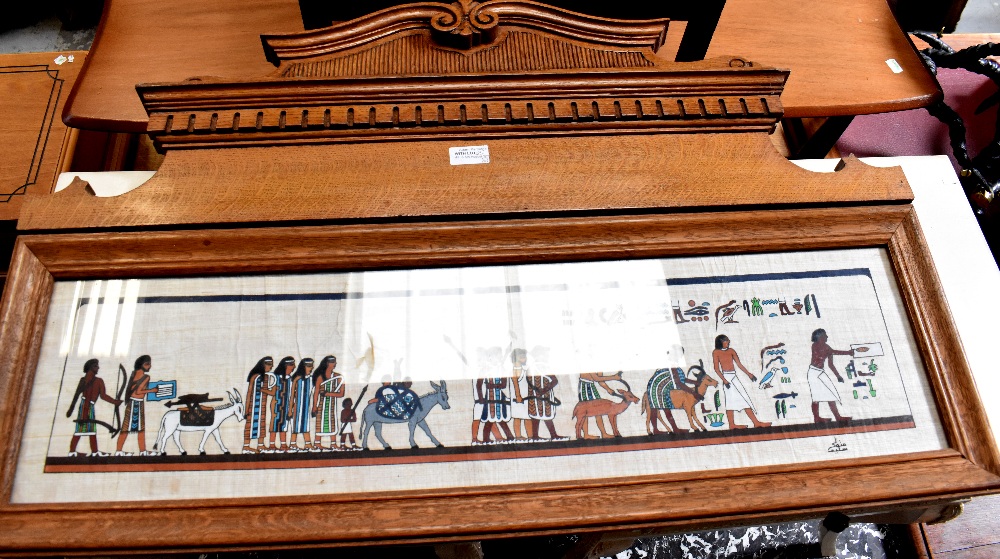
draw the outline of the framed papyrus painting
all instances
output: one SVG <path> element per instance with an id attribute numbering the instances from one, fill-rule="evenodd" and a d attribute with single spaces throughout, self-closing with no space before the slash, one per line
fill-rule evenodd
<path id="1" fill-rule="evenodd" d="M 1000 488 L 996 450 L 900 172 L 848 162 L 837 174 L 816 175 L 796 169 L 772 151 L 766 133 L 780 115 L 781 72 L 758 69 L 739 59 L 682 65 L 653 60 L 660 35 L 625 25 L 613 45 L 607 25 L 523 4 L 530 15 L 499 26 L 470 47 L 434 46 L 442 20 L 391 11 L 379 16 L 394 32 L 359 40 L 364 22 L 286 43 L 270 38 L 280 76 L 241 84 L 198 82 L 140 88 L 151 114 L 151 131 L 169 151 L 155 178 L 114 199 L 94 197 L 81 183 L 27 205 L 3 306 L 0 512 L 5 552 L 182 550 L 459 540 L 497 535 L 671 529 L 842 512 L 921 511 Z M 416 77 L 337 76 L 345 68 L 373 68 L 357 49 L 433 51 L 429 64 L 464 56 L 488 66 L 491 52 L 519 52 L 528 33 L 606 52 L 579 69 L 522 68 L 506 73 L 491 92 L 473 91 L 468 84 L 496 76 L 464 70 Z M 376 85 L 403 97 L 376 104 Z M 615 87 L 595 63 L 618 67 Z M 522 12 L 491 2 L 501 19 Z M 332 75 L 288 77 L 289 68 Z"/>
<path id="2" fill-rule="evenodd" d="M 886 251 L 874 248 L 815 252 L 241 277 L 56 281 L 18 468 L 42 474 L 17 476 L 11 500 L 21 503 L 281 496 L 495 486 L 794 464 L 945 449 L 947 443 Z M 162 480 L 171 471 L 194 472 L 180 488 Z M 105 488 L 106 473 L 127 473 L 132 482 Z M 281 484 L 265 481 L 281 469 Z"/>
<path id="3" fill-rule="evenodd" d="M 536 522 L 578 526 L 579 519 L 620 529 L 646 525 L 642 520 L 618 524 L 628 508 L 586 507 L 591 499 L 628 492 L 649 493 L 665 503 L 642 510 L 657 525 L 688 525 L 691 506 L 735 514 L 733 501 L 705 497 L 741 487 L 740 514 L 773 519 L 790 510 L 881 510 L 885 503 L 931 503 L 992 487 L 989 446 L 966 429 L 980 404 L 965 388 L 961 354 L 930 278 L 909 207 L 886 207 L 613 218 L 597 226 L 585 219 L 459 223 L 394 228 L 354 226 L 26 236 L 18 248 L 15 283 L 5 307 L 39 318 L 20 322 L 32 384 L 7 384 L 7 401 L 22 403 L 7 448 L 18 450 L 8 475 L 9 510 L 36 523 L 95 510 L 165 522 L 190 505 L 224 523 L 302 512 L 325 542 L 326 507 L 348 512 L 350 541 L 385 538 L 386 524 L 372 525 L 369 516 L 407 507 L 397 526 L 422 538 L 449 533 L 464 514 L 470 537 L 486 533 L 498 518 L 471 515 L 501 495 L 504 511 L 544 502 Z M 133 274 L 76 279 L 84 269 L 126 270 L 134 263 Z M 528 534 L 546 528 L 518 518 L 500 523 Z M 203 545 L 202 534 L 185 541 L 174 534 L 153 545 Z M 831 229 L 848 239 L 840 250 L 821 246 Z M 695 257 L 683 230 L 703 229 Z M 765 215 L 783 220 L 778 229 L 751 218 Z M 211 274 L 191 278 L 191 260 Z M 279 534 L 257 524 L 253 533 L 270 538 Z M 330 268 L 346 271 L 306 273 L 297 267 Z M 808 232 L 817 219 L 826 224 L 819 237 Z M 802 233 L 789 244 L 787 226 Z M 434 256 L 422 243 L 434 238 Z"/>

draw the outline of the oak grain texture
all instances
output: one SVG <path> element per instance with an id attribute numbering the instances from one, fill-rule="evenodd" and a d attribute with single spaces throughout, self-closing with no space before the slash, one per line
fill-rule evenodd
<path id="1" fill-rule="evenodd" d="M 935 509 L 951 501 L 1000 490 L 995 447 L 982 436 L 982 417 L 977 413 L 944 415 L 942 426 L 952 447 L 938 451 L 843 460 L 601 480 L 405 492 L 242 499 L 28 505 L 10 504 L 10 484 L 17 458 L 16 441 L 21 429 L 31 382 L 10 382 L 12 374 L 33 370 L 53 280 L 115 276 L 167 276 L 321 270 L 350 269 L 711 254 L 882 246 L 890 252 L 907 305 L 920 296 L 921 309 L 909 311 L 937 401 L 972 405 L 976 395 L 962 385 L 968 367 L 950 325 L 950 319 L 909 204 L 683 213 L 660 215 L 605 215 L 597 219 L 562 217 L 442 223 L 433 222 L 31 235 L 20 236 L 11 286 L 3 303 L 2 356 L 10 366 L 0 386 L 0 448 L 5 449 L 0 507 L 0 549 L 5 555 L 28 554 L 164 551 L 214 551 L 240 549 L 457 541 L 496 536 L 541 535 L 565 532 L 681 531 L 728 525 L 820 517 L 832 510 L 854 515 L 901 510 Z M 714 494 L 738 494 L 740 499 L 705 499 Z"/>
<path id="2" fill-rule="evenodd" d="M 936 392 L 939 415 L 951 437 L 950 442 L 953 448 L 990 471 L 1000 472 L 996 440 L 990 428 L 986 412 L 977 392 L 975 380 L 964 354 L 961 342 L 915 213 L 908 215 L 889 243 L 893 264 L 914 332 L 921 348 L 921 353 L 932 384 L 949 385 L 951 389 Z M 971 416 L 970 428 L 957 428 L 966 416 Z"/>
<path id="3" fill-rule="evenodd" d="M 796 2 L 792 0 L 728 0 L 707 56 L 739 56 L 767 66 L 791 70 L 793 75 L 783 98 L 787 117 L 826 116 L 882 112 L 925 106 L 941 95 L 930 75 L 920 66 L 914 51 L 882 0 L 859 0 L 822 4 Z M 209 3 L 192 0 L 149 2 L 138 0 L 109 0 L 85 71 L 66 107 L 63 120 L 74 127 L 129 132 L 145 132 L 147 117 L 134 90 L 135 84 L 179 81 L 196 76 L 248 79 L 266 76 L 274 70 L 265 57 L 258 36 L 303 30 L 296 0 L 267 0 L 255 3 L 253 10 L 246 10 L 238 0 L 221 0 Z M 904 68 L 903 74 L 891 74 L 884 60 L 894 57 Z"/>
<path id="4" fill-rule="evenodd" d="M 526 258 L 567 261 L 830 248 L 845 246 L 881 246 L 890 240 L 900 219 L 909 213 L 909 206 L 872 206 L 847 210 L 832 208 L 699 213 L 670 215 L 491 220 L 443 223 L 387 224 L 148 232 L 141 235 L 131 233 L 54 234 L 23 236 L 33 254 L 60 278 L 114 278 L 125 274 L 139 276 L 289 272 L 513 263 Z M 253 258 L 247 258 L 247 246 L 253 246 Z M 766 228 L 758 224 L 771 221 Z"/>
<path id="5" fill-rule="evenodd" d="M 9 271 L 10 281 L 6 282 L 0 302 L 0 357 L 6 365 L 0 368 L 0 382 L 4 387 L 4 397 L 0 402 L 0 432 L 7 434 L 0 437 L 6 440 L 0 450 L 0 503 L 9 502 L 25 418 L 26 406 L 31 391 L 33 374 L 35 370 L 50 298 L 53 286 L 53 277 L 42 264 L 21 242 L 16 241 Z"/>
<path id="6" fill-rule="evenodd" d="M 51 192 L 63 162 L 63 153 L 72 151 L 72 133 L 59 119 L 65 101 L 77 78 L 87 53 L 79 51 L 62 53 L 0 54 L 0 220 L 12 220 L 17 218 L 24 198 L 33 194 Z M 61 54 L 74 56 L 74 61 L 58 65 L 53 60 Z"/>
<path id="7" fill-rule="evenodd" d="M 836 173 L 815 173 L 798 168 L 780 156 L 765 134 L 679 134 L 498 139 L 489 141 L 490 164 L 452 166 L 447 148 L 458 145 L 479 145 L 482 140 L 399 142 L 189 150 L 170 150 L 155 176 L 135 190 L 113 198 L 98 198 L 79 186 L 27 202 L 17 227 L 24 230 L 252 222 L 416 217 L 529 215 L 547 212 L 595 212 L 662 211 L 682 208 L 771 207 L 815 203 L 820 199 L 832 204 L 910 201 L 912 194 L 900 168 L 875 168 L 851 159 Z"/>

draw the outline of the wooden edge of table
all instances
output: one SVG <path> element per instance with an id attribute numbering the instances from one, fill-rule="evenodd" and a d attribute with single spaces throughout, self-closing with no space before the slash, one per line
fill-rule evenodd
<path id="1" fill-rule="evenodd" d="M 177 81 L 202 75 L 255 77 L 265 75 L 273 69 L 264 57 L 258 34 L 266 32 L 289 32 L 303 29 L 295 0 L 262 0 L 250 11 L 239 0 L 219 0 L 208 5 L 196 0 L 181 0 L 168 3 L 153 3 L 122 0 L 107 0 L 90 53 L 90 57 L 62 112 L 63 122 L 75 128 L 116 132 L 145 133 L 147 118 L 134 88 L 136 83 L 151 81 Z M 205 34 L 213 34 L 211 41 L 200 40 Z"/>
<path id="2" fill-rule="evenodd" d="M 34 53 L 0 54 L 0 78 L 0 110 L 4 123 L 3 138 L 6 143 L 0 146 L 0 153 L 3 157 L 0 167 L 0 220 L 17 220 L 24 198 L 51 193 L 58 175 L 68 164 L 67 153 L 72 153 L 76 136 L 73 129 L 67 128 L 58 118 L 70 90 L 77 78 L 88 53 L 84 51 L 64 51 Z M 64 57 L 58 64 L 56 60 L 60 56 Z"/>
<path id="3" fill-rule="evenodd" d="M 709 56 L 738 51 L 745 58 L 768 66 L 792 70 L 782 100 L 787 118 L 846 116 L 878 113 L 924 107 L 940 98 L 939 89 L 932 75 L 923 65 L 907 36 L 900 28 L 886 2 L 879 0 L 848 0 L 827 4 L 756 0 L 734 0 L 727 3 L 708 51 Z M 897 73 L 891 69 L 886 59 L 894 59 L 902 71 Z"/>
<path id="4" fill-rule="evenodd" d="M 180 81 L 194 76 L 259 77 L 274 70 L 265 58 L 259 35 L 268 32 L 290 32 L 303 30 L 298 4 L 295 0 L 258 0 L 250 11 L 241 0 L 217 0 L 208 3 L 197 0 L 175 0 L 165 3 L 125 0 L 106 0 L 102 15 L 87 63 L 62 112 L 63 122 L 74 128 L 114 132 L 145 133 L 147 118 L 135 89 L 135 84 L 150 81 Z"/>

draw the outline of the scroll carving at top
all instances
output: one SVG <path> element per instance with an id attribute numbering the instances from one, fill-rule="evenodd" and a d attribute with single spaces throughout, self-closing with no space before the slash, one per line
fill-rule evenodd
<path id="1" fill-rule="evenodd" d="M 279 67 L 278 74 L 283 77 L 331 77 L 546 70 L 580 68 L 625 68 L 653 66 L 652 56 L 665 42 L 669 19 L 636 22 L 592 17 L 525 0 L 459 0 L 451 4 L 427 2 L 394 7 L 320 30 L 286 35 L 267 35 L 262 37 L 267 58 Z"/>

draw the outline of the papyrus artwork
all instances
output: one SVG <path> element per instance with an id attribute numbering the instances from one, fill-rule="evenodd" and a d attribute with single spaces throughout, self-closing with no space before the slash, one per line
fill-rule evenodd
<path id="1" fill-rule="evenodd" d="M 795 464 L 935 450 L 947 445 L 887 254 L 879 249 L 544 264 L 261 276 L 57 281 L 36 371 L 24 371 L 33 386 L 13 494 L 14 502 L 128 501 L 350 493 L 494 486 L 716 471 L 755 466 Z"/>

